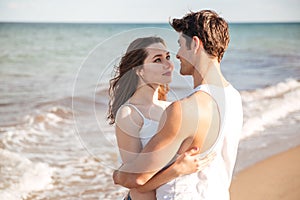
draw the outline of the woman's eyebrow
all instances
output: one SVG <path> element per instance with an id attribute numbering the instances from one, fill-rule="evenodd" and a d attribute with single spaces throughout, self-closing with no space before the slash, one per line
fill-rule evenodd
<path id="1" fill-rule="evenodd" d="M 153 58 L 158 57 L 162 57 L 164 55 L 162 54 L 157 54 L 153 56 Z M 171 54 L 169 53 L 171 52 L 166 52 L 167 55 Z"/>
<path id="2" fill-rule="evenodd" d="M 157 57 L 162 57 L 164 55 L 160 54 L 155 54 L 157 55 L 154 55 L 152 59 L 156 58 Z"/>

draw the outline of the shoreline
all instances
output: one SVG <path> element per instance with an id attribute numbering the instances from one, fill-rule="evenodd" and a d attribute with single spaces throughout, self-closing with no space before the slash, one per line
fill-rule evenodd
<path id="1" fill-rule="evenodd" d="M 299 145 L 288 150 L 270 157 L 251 166 L 244 169 L 237 173 L 234 177 L 230 188 L 231 200 L 264 200 L 268 199 L 273 200 L 298 200 L 300 197 L 300 169 L 300 145 Z"/>
<path id="2" fill-rule="evenodd" d="M 300 130 L 300 111 L 296 111 L 291 113 L 287 116 L 280 119 L 280 123 L 265 127 L 265 129 L 250 137 L 242 139 L 239 144 L 238 152 L 234 172 L 236 174 L 245 169 L 257 163 L 267 159 L 278 154 L 289 150 L 300 145 L 300 136 L 297 130 Z"/>

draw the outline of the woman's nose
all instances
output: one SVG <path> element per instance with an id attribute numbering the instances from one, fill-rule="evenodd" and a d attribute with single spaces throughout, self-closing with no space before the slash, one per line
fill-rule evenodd
<path id="1" fill-rule="evenodd" d="M 165 66 L 166 69 L 171 68 L 173 70 L 174 69 L 174 65 L 172 61 L 170 60 L 168 60 Z"/>

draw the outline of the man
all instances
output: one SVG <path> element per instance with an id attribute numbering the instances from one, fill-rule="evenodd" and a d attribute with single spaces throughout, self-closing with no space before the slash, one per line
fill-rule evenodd
<path id="1" fill-rule="evenodd" d="M 208 152 L 212 150 L 216 153 L 216 157 L 204 170 L 197 172 L 190 178 L 186 179 L 179 177 L 174 187 L 177 193 L 184 193 L 184 188 L 176 187 L 177 182 L 189 182 L 185 187 L 193 187 L 193 183 L 195 189 L 191 198 L 196 199 L 222 200 L 230 199 L 229 194 L 229 189 L 238 148 L 239 136 L 241 131 L 243 118 L 241 98 L 239 94 L 224 77 L 220 68 L 220 63 L 229 42 L 229 36 L 228 25 L 225 20 L 212 10 L 203 10 L 198 12 L 188 14 L 181 19 L 173 19 L 171 25 L 179 34 L 179 38 L 178 42 L 180 47 L 178 51 L 177 56 L 181 63 L 180 73 L 183 75 L 192 75 L 194 83 L 194 92 L 188 97 L 173 103 L 167 108 L 165 113 L 160 122 L 160 127 L 157 133 L 133 162 L 123 165 L 119 170 L 114 173 L 114 180 L 116 184 L 120 184 L 126 187 L 138 187 L 143 185 L 162 169 L 177 153 L 181 154 L 191 147 L 196 146 L 200 147 Z M 175 195 L 169 195 L 167 199 L 180 199 Z M 185 199 L 190 199 L 183 196 L 181 197 Z"/>

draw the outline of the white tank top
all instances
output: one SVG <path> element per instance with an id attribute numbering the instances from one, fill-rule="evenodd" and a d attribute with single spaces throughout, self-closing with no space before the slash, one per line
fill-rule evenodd
<path id="1" fill-rule="evenodd" d="M 212 151 L 216 152 L 216 157 L 209 166 L 202 171 L 188 175 L 182 176 L 175 179 L 157 189 L 157 200 L 180 200 L 184 199 L 193 200 L 229 200 L 229 189 L 232 177 L 232 175 L 236 159 L 238 144 L 242 128 L 243 116 L 242 103 L 240 93 L 230 85 L 224 88 L 211 85 L 201 85 L 193 90 L 192 94 L 198 91 L 203 91 L 211 95 L 217 103 L 220 112 L 221 122 L 219 137 L 215 145 L 205 153 Z"/>
<path id="2" fill-rule="evenodd" d="M 139 109 L 135 106 L 131 104 L 127 103 L 128 104 L 124 104 L 124 106 L 129 106 L 135 109 L 143 119 L 143 125 L 140 130 L 139 135 L 142 145 L 143 149 L 146 145 L 156 133 L 158 128 L 159 122 L 151 119 L 146 118 Z"/>

